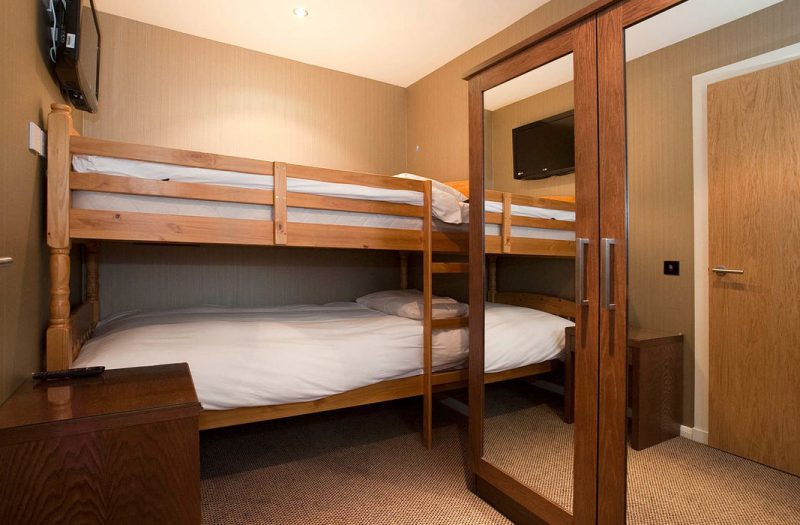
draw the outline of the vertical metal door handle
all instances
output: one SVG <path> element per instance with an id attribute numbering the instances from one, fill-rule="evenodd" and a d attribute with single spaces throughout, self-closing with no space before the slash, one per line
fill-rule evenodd
<path id="1" fill-rule="evenodd" d="M 586 293 L 585 292 L 585 263 L 586 249 L 589 244 L 589 239 L 585 238 L 576 238 L 576 263 L 575 267 L 576 274 L 575 278 L 576 288 L 576 304 L 579 306 L 586 306 L 589 304 L 589 300 L 585 297 Z"/>
<path id="2" fill-rule="evenodd" d="M 613 274 L 612 261 L 612 252 L 615 245 L 615 239 L 607 238 L 603 238 L 601 241 L 603 256 L 603 282 L 602 299 L 603 307 L 608 310 L 614 310 L 617 306 L 613 301 L 612 278 Z"/>

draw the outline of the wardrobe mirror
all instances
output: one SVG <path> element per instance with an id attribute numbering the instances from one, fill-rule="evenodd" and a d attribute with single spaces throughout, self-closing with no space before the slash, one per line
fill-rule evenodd
<path id="1" fill-rule="evenodd" d="M 570 54 L 484 92 L 484 135 L 486 204 L 485 211 L 485 239 L 487 263 L 487 299 L 485 311 L 485 372 L 484 459 L 532 490 L 571 513 L 573 499 L 573 441 L 572 406 L 565 411 L 565 399 L 571 399 L 570 380 L 564 366 L 567 328 L 573 326 L 575 282 L 575 152 L 573 78 L 573 55 Z"/>
<path id="2" fill-rule="evenodd" d="M 797 218 L 800 214 L 800 10 L 800 1 L 752 0 L 717 2 L 691 0 L 625 30 L 626 55 L 629 228 L 629 274 L 627 523 L 800 523 L 800 388 L 800 322 L 800 287 L 795 256 L 800 240 Z"/>

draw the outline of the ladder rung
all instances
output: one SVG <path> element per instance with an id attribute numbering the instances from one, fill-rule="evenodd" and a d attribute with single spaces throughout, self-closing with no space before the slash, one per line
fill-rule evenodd
<path id="1" fill-rule="evenodd" d="M 468 263 L 454 262 L 433 262 L 432 265 L 432 272 L 438 274 L 443 274 L 448 273 L 452 274 L 457 273 L 468 273 L 469 269 Z"/>
<path id="2" fill-rule="evenodd" d="M 453 329 L 467 327 L 469 322 L 469 317 L 458 317 L 456 318 L 434 319 L 431 322 L 432 329 Z"/>

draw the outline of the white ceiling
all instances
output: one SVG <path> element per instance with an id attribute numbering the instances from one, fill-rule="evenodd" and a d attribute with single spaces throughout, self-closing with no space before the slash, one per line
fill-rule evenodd
<path id="1" fill-rule="evenodd" d="M 95 0 L 96 8 L 101 11 L 186 33 L 405 87 L 438 68 L 547 2 L 547 0 L 210 0 Z M 291 13 L 296 6 L 308 9 L 309 16 L 300 19 Z"/>
<path id="2" fill-rule="evenodd" d="M 626 59 L 630 61 L 728 23 L 780 2 L 781 0 L 691 0 L 638 24 L 626 30 Z M 494 110 L 571 81 L 573 77 L 573 66 L 572 55 L 568 55 L 486 92 L 484 99 L 485 109 Z"/>

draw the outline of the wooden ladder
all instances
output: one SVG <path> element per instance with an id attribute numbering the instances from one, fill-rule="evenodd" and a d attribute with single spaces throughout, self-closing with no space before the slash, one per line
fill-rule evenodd
<path id="1" fill-rule="evenodd" d="M 468 316 L 455 318 L 433 319 L 432 296 L 433 274 L 466 274 L 470 270 L 467 262 L 432 262 L 432 250 L 425 250 L 423 266 L 424 338 L 423 395 L 423 442 L 427 448 L 432 448 L 432 420 L 433 398 L 432 361 L 432 336 L 433 330 L 442 329 L 456 329 L 468 326 Z"/>

